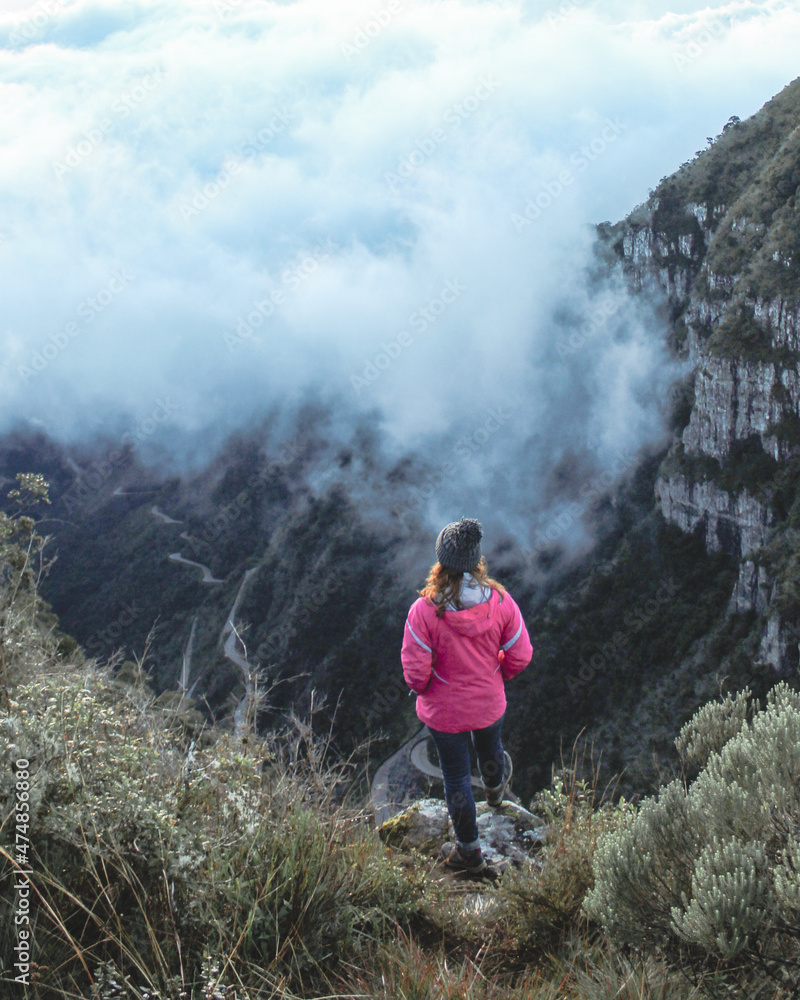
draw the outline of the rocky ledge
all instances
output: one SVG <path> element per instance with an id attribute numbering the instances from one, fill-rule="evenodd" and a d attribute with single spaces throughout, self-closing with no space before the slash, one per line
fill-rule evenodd
<path id="1" fill-rule="evenodd" d="M 494 810 L 485 802 L 477 804 L 478 829 L 484 856 L 491 865 L 501 871 L 510 865 L 519 866 L 533 859 L 535 849 L 545 841 L 547 830 L 541 819 L 517 804 L 507 800 Z M 385 844 L 406 851 L 414 850 L 439 861 L 441 844 L 454 838 L 446 805 L 442 800 L 427 798 L 418 801 L 403 811 L 385 821 L 379 828 L 379 835 Z"/>
<path id="2" fill-rule="evenodd" d="M 657 479 L 656 496 L 664 517 L 688 533 L 701 529 L 707 551 L 722 550 L 742 557 L 765 544 L 774 517 L 767 505 L 744 491 L 736 495 L 728 493 L 712 481 L 697 482 L 688 479 L 683 475 L 677 474 L 669 477 Z"/>

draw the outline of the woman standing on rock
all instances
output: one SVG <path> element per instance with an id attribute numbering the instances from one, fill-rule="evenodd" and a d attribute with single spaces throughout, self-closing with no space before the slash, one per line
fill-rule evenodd
<path id="1" fill-rule="evenodd" d="M 503 586 L 488 577 L 486 563 L 481 552 L 482 527 L 477 520 L 463 518 L 444 527 L 436 541 L 437 561 L 407 618 L 401 655 L 405 681 L 417 695 L 417 717 L 427 725 L 438 752 L 448 808 L 457 842 L 444 844 L 441 850 L 448 867 L 476 874 L 488 866 L 481 852 L 471 780 L 470 739 L 474 743 L 487 800 L 492 807 L 500 804 L 511 776 L 511 759 L 502 747 L 501 732 L 506 705 L 504 682 L 523 670 L 532 658 L 532 647 L 520 610 Z"/>

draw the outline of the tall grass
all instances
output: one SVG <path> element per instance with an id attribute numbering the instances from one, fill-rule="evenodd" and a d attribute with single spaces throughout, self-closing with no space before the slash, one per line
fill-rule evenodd
<path id="1" fill-rule="evenodd" d="M 14 759 L 21 757 L 31 760 L 31 817 L 36 923 L 34 953 L 41 996 L 100 995 L 112 977 L 126 996 L 179 997 L 197 989 L 203 968 L 218 968 L 216 986 L 282 990 L 322 988 L 342 955 L 352 956 L 416 911 L 418 886 L 381 845 L 371 829 L 371 815 L 345 802 L 340 793 L 353 776 L 350 763 L 329 761 L 327 740 L 296 721 L 280 733 L 241 740 L 221 731 L 210 745 L 191 744 L 176 718 L 132 697 L 119 698 L 110 669 L 76 663 L 43 670 L 38 679 L 13 689 L 12 710 L 3 721 L 0 788 L 6 818 L 14 787 Z M 13 826 L 7 819 L 0 830 L 4 876 L 13 868 Z M 0 938 L 9 944 L 13 936 L 8 894 Z"/>
<path id="2" fill-rule="evenodd" d="M 472 883 L 441 878 L 438 895 L 429 892 L 412 934 L 398 933 L 394 940 L 371 949 L 365 961 L 353 964 L 341 995 L 381 1000 L 421 1000 L 433 997 L 447 1000 L 694 1000 L 702 994 L 662 960 L 613 950 L 601 929 L 581 915 L 582 903 L 593 882 L 594 853 L 602 837 L 626 824 L 635 811 L 631 805 L 597 788 L 599 769 L 586 746 L 575 743 L 569 763 L 553 773 L 552 787 L 540 793 L 531 805 L 548 821 L 548 840 L 540 855 L 521 867 L 508 870 L 497 884 L 478 887 Z"/>

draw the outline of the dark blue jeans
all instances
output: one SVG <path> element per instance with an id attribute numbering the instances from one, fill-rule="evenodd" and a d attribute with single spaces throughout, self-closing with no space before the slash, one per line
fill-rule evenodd
<path id="1" fill-rule="evenodd" d="M 475 801 L 472 790 L 471 776 L 470 743 L 474 743 L 481 775 L 485 786 L 492 788 L 501 784 L 503 779 L 504 757 L 501 734 L 504 715 L 489 727 L 471 732 L 450 733 L 437 731 L 428 727 L 437 750 L 443 777 L 447 807 L 455 830 L 457 840 L 464 848 L 471 849 L 479 846 Z"/>

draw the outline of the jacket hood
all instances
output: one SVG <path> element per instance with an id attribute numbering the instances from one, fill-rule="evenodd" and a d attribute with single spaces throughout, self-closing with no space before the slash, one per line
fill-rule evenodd
<path id="1" fill-rule="evenodd" d="M 444 624 L 451 628 L 459 635 L 477 636 L 491 629 L 494 618 L 498 597 L 497 591 L 492 590 L 489 599 L 462 610 L 446 610 L 442 620 Z"/>
<path id="2" fill-rule="evenodd" d="M 459 606 L 455 605 L 452 601 L 448 603 L 447 610 L 459 611 L 489 601 L 493 592 L 492 588 L 482 585 L 469 573 L 465 572 L 462 577 L 459 594 Z"/>

